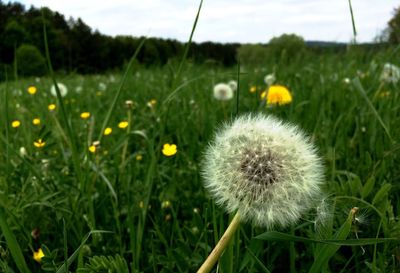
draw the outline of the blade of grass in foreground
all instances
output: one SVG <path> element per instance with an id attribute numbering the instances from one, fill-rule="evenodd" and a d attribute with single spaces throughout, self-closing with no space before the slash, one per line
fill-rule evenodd
<path id="1" fill-rule="evenodd" d="M 393 140 L 390 134 L 389 130 L 381 118 L 379 114 L 369 99 L 359 79 L 360 78 L 354 78 L 352 82 L 354 86 L 360 93 L 367 103 L 367 104 L 372 111 L 379 122 L 385 131 L 388 136 L 390 141 L 393 142 Z"/>
<path id="2" fill-rule="evenodd" d="M 45 18 L 42 10 L 43 29 L 44 41 L 47 64 L 49 70 L 50 76 L 55 87 L 57 99 L 64 124 L 65 128 L 66 127 L 69 140 L 69 145 L 70 145 L 74 168 L 80 185 L 83 186 L 83 179 L 77 147 L 75 139 L 71 125 L 68 119 L 64 104 L 54 73 L 51 62 L 47 36 L 46 25 Z"/>
<path id="3" fill-rule="evenodd" d="M 146 40 L 144 37 L 136 49 L 128 64 L 128 65 L 121 80 L 117 91 L 114 97 L 110 107 L 103 122 L 103 123 L 98 139 L 101 142 L 103 135 L 103 133 L 108 124 L 112 114 L 117 104 L 119 98 L 122 92 L 122 89 L 129 73 L 132 67 L 135 60 L 136 60 L 137 56 L 144 44 Z"/>
<path id="4" fill-rule="evenodd" d="M 0 206 L 0 227 L 5 238 L 8 247 L 14 260 L 14 261 L 20 272 L 25 273 L 29 273 L 30 271 L 27 266 L 23 256 L 23 254 L 19 245 L 13 233 L 9 227 L 6 221 L 5 213 L 4 209 Z"/>

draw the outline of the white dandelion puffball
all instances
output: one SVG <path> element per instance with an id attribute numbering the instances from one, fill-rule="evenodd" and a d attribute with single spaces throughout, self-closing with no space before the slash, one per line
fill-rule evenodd
<path id="1" fill-rule="evenodd" d="M 64 97 L 67 95 L 68 91 L 67 87 L 63 84 L 61 83 L 57 83 L 58 88 L 60 92 L 60 94 L 63 98 Z M 54 84 L 51 86 L 50 93 L 55 97 L 57 96 L 56 92 L 56 88 Z"/>
<path id="2" fill-rule="evenodd" d="M 202 174 L 205 181 L 205 186 L 214 198 L 217 204 L 224 206 L 229 213 L 238 212 L 244 221 L 252 222 L 256 225 L 271 228 L 278 226 L 285 227 L 299 220 L 302 215 L 323 197 L 321 186 L 323 182 L 323 166 L 310 140 L 295 126 L 286 124 L 273 117 L 259 114 L 241 116 L 232 122 L 224 125 L 206 151 L 204 156 Z"/>
<path id="3" fill-rule="evenodd" d="M 237 81 L 233 80 L 232 80 L 228 82 L 228 84 L 231 88 L 233 91 L 237 91 L 237 87 L 238 87 Z"/>
<path id="4" fill-rule="evenodd" d="M 264 82 L 269 86 L 270 86 L 275 83 L 276 78 L 274 73 L 270 74 L 269 74 L 264 77 Z"/>
<path id="5" fill-rule="evenodd" d="M 380 76 L 380 80 L 389 83 L 397 83 L 400 79 L 400 68 L 395 65 L 388 63 L 386 63 L 383 68 L 382 72 Z"/>
<path id="6" fill-rule="evenodd" d="M 227 84 L 223 83 L 220 83 L 215 85 L 213 91 L 214 97 L 218 100 L 222 100 L 224 101 L 229 100 L 233 98 L 233 94 L 234 92 L 231 87 Z"/>

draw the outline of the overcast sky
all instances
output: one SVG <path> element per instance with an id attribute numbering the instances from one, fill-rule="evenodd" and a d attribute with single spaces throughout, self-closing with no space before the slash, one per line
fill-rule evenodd
<path id="1" fill-rule="evenodd" d="M 307 40 L 349 42 L 352 37 L 352 26 L 348 0 L 210 0 L 204 0 L 198 24 L 193 39 L 197 42 L 207 41 L 253 43 L 258 42 L 267 43 L 272 37 L 287 33 L 295 33 L 302 36 Z M 101 33 L 114 36 L 118 35 L 147 36 L 177 39 L 184 42 L 188 39 L 199 4 L 198 0 L 83 0 L 20 0 L 28 8 L 32 5 L 36 7 L 46 6 L 69 17 L 80 18 L 93 29 L 98 29 Z M 393 9 L 400 6 L 400 0 L 352 0 L 355 21 L 358 33 L 357 42 L 371 42 L 386 26 L 393 14 Z"/>

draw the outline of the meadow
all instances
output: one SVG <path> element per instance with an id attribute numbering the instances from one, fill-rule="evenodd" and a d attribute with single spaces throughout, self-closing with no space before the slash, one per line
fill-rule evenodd
<path id="1" fill-rule="evenodd" d="M 204 188 L 201 174 L 204 151 L 221 124 L 245 113 L 261 113 L 278 117 L 303 129 L 317 148 L 324 164 L 324 203 L 312 209 L 297 223 L 288 228 L 271 230 L 243 222 L 213 272 L 318 272 L 400 272 L 399 165 L 400 108 L 399 82 L 382 80 L 383 65 L 399 59 L 399 51 L 394 48 L 360 54 L 350 47 L 345 53 L 308 55 L 291 60 L 256 66 L 248 64 L 227 68 L 215 64 L 201 65 L 185 62 L 182 68 L 175 62 L 162 67 L 146 67 L 135 64 L 125 71 L 99 75 L 56 74 L 55 79 L 68 87 L 65 97 L 52 95 L 50 91 L 53 81 L 51 77 L 27 78 L 1 83 L 0 150 L 0 272 L 193 272 L 197 270 L 222 235 L 233 215 L 228 215 L 223 207 L 217 206 Z M 275 73 L 275 83 L 286 86 L 294 99 L 286 105 L 268 105 L 261 95 L 267 88 L 264 76 Z M 232 80 L 239 82 L 234 99 L 221 101 L 213 97 L 213 85 Z M 165 155 L 163 148 L 165 144 L 176 145 L 178 152 Z M 39 248 L 44 252 L 38 256 Z"/>

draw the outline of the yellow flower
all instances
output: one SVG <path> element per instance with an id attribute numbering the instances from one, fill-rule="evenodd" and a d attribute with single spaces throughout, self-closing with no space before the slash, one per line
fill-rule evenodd
<path id="1" fill-rule="evenodd" d="M 37 92 L 37 88 L 34 86 L 29 86 L 27 90 L 29 94 L 33 95 Z"/>
<path id="2" fill-rule="evenodd" d="M 169 144 L 167 143 L 163 145 L 162 153 L 166 156 L 168 157 L 171 156 L 175 155 L 177 152 L 177 146 L 174 144 Z"/>
<path id="3" fill-rule="evenodd" d="M 80 114 L 80 117 L 83 119 L 88 119 L 90 116 L 90 112 L 84 112 Z"/>
<path id="4" fill-rule="evenodd" d="M 42 258 L 45 256 L 41 248 L 38 249 L 38 250 L 33 253 L 33 259 L 39 263 L 40 263 Z"/>
<path id="5" fill-rule="evenodd" d="M 144 158 L 143 157 L 141 154 L 137 154 L 139 155 L 136 155 L 135 159 L 138 161 L 140 161 Z"/>
<path id="6" fill-rule="evenodd" d="M 118 125 L 119 128 L 124 129 L 128 127 L 129 123 L 126 121 L 121 121 Z"/>
<path id="7" fill-rule="evenodd" d="M 39 118 L 34 118 L 32 122 L 34 126 L 35 125 L 40 125 L 41 121 Z"/>
<path id="8" fill-rule="evenodd" d="M 154 99 L 151 99 L 147 104 L 148 107 L 153 108 L 157 103 L 158 102 Z"/>
<path id="9" fill-rule="evenodd" d="M 21 124 L 22 123 L 18 120 L 14 120 L 13 122 L 12 120 L 11 126 L 14 128 L 18 128 Z"/>
<path id="10" fill-rule="evenodd" d="M 164 201 L 163 201 L 161 205 L 162 210 L 163 209 L 166 209 L 171 207 L 171 202 L 168 200 Z"/>
<path id="11" fill-rule="evenodd" d="M 263 91 L 260 95 L 260 97 L 262 100 L 266 98 L 267 94 L 267 91 Z"/>
<path id="12" fill-rule="evenodd" d="M 45 141 L 43 141 L 40 137 L 38 140 L 34 141 L 34 146 L 38 148 L 43 148 L 41 147 L 45 146 Z"/>
<path id="13" fill-rule="evenodd" d="M 48 105 L 48 110 L 50 111 L 54 111 L 56 109 L 56 105 L 55 104 L 52 104 Z"/>
<path id="14" fill-rule="evenodd" d="M 108 127 L 106 129 L 105 127 L 104 134 L 105 136 L 110 135 L 112 132 L 112 128 Z"/>
<path id="15" fill-rule="evenodd" d="M 255 86 L 251 86 L 250 90 L 248 90 L 252 93 L 255 93 L 257 91 L 257 87 Z"/>
<path id="16" fill-rule="evenodd" d="M 96 146 L 94 145 L 90 145 L 92 146 L 89 146 L 88 150 L 92 153 L 95 153 L 96 151 Z"/>
<path id="17" fill-rule="evenodd" d="M 267 99 L 267 103 L 268 105 L 275 104 L 282 105 L 287 104 L 292 102 L 292 96 L 290 92 L 286 87 L 279 85 L 272 85 L 268 90 Z"/>

